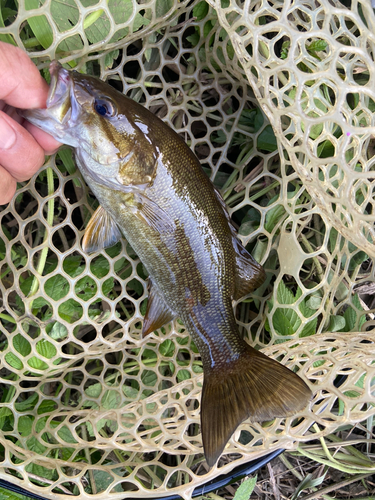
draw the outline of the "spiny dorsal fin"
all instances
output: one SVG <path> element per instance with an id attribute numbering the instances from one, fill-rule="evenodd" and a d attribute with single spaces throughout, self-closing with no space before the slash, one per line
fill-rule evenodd
<path id="1" fill-rule="evenodd" d="M 109 214 L 103 207 L 99 206 L 92 216 L 87 226 L 82 242 L 82 248 L 86 253 L 90 253 L 104 249 L 113 245 L 123 237 L 117 225 Z"/>
<path id="2" fill-rule="evenodd" d="M 229 214 L 227 210 L 227 206 L 225 201 L 218 188 L 214 187 L 215 196 L 222 207 L 224 211 L 227 218 L 230 219 L 230 218 Z"/>
<path id="3" fill-rule="evenodd" d="M 226 203 L 220 192 L 218 188 L 214 187 L 214 192 L 217 199 L 217 200 L 221 206 L 225 216 L 228 222 L 229 228 L 234 238 L 237 234 L 237 231 L 229 214 L 228 211 Z"/>
<path id="4" fill-rule="evenodd" d="M 149 294 L 147 308 L 143 324 L 142 337 L 144 337 L 161 327 L 172 320 L 176 316 L 171 309 L 167 306 L 165 302 L 162 298 L 156 287 L 149 277 Z"/>
<path id="5" fill-rule="evenodd" d="M 263 268 L 242 245 L 240 241 L 235 237 L 233 237 L 233 244 L 236 254 L 236 265 L 237 271 L 235 279 L 235 288 L 234 299 L 237 300 L 258 288 L 264 281 L 266 276 Z"/>
<path id="6" fill-rule="evenodd" d="M 205 372 L 202 395 L 201 414 L 201 428 L 204 451 L 208 466 L 213 466 L 223 451 L 225 446 L 233 433 L 241 422 L 247 418 L 254 422 L 262 422 L 278 417 L 290 416 L 300 411 L 305 407 L 312 396 L 310 389 L 300 377 L 284 366 L 259 352 L 244 343 L 245 347 L 239 358 L 231 362 L 218 364 Z"/>

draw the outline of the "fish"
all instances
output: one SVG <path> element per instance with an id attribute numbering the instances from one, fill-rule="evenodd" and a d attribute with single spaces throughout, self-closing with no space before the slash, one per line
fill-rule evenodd
<path id="1" fill-rule="evenodd" d="M 84 179 L 100 203 L 88 224 L 82 242 L 83 251 L 90 253 L 112 245 L 124 237 L 134 250 L 149 273 L 149 297 L 142 332 L 144 337 L 177 317 L 181 319 L 194 341 L 201 356 L 204 376 L 200 408 L 201 430 L 204 454 L 209 467 L 214 466 L 237 427 L 247 418 L 252 422 L 261 422 L 298 413 L 308 404 L 312 394 L 307 384 L 294 372 L 250 346 L 240 335 L 233 311 L 233 302 L 257 289 L 265 279 L 264 269 L 244 247 L 238 238 L 222 197 L 203 170 L 199 161 L 181 137 L 166 124 L 148 110 L 97 78 L 63 68 L 56 60 L 50 64 L 51 83 L 45 109 L 22 111 L 26 119 L 61 142 L 74 148 L 76 163 Z"/>

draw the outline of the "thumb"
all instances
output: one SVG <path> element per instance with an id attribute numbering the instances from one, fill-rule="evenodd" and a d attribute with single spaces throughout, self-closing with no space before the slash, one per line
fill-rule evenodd
<path id="1" fill-rule="evenodd" d="M 14 144 L 15 144 L 16 140 L 16 134 L 13 128 L 5 117 L 4 113 L 0 112 L 0 149 L 7 150 L 11 149 Z"/>

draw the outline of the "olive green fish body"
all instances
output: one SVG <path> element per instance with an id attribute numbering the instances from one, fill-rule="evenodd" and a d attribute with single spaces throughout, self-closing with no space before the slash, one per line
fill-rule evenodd
<path id="1" fill-rule="evenodd" d="M 236 271 L 236 257 L 233 245 L 233 235 L 229 227 L 227 218 L 212 186 L 195 158 L 188 153 L 176 175 L 168 169 L 169 160 L 163 157 L 158 166 L 156 175 L 151 186 L 143 190 L 144 196 L 159 206 L 168 215 L 169 223 L 173 229 L 160 232 L 137 217 L 128 207 L 132 202 L 127 199 L 128 195 L 118 191 L 112 191 L 88 179 L 88 183 L 106 211 L 110 213 L 121 229 L 127 240 L 146 267 L 154 285 L 175 316 L 180 317 L 194 338 L 205 364 L 213 363 L 220 358 L 230 359 L 236 356 L 239 339 L 233 313 L 232 300 L 235 284 L 233 277 Z M 184 172 L 188 174 L 194 187 L 192 196 L 184 188 L 187 180 L 182 178 Z M 198 196 L 203 186 L 205 187 L 205 197 Z M 213 351 L 218 354 L 211 360 Z M 199 223 L 204 218 L 205 224 Z M 212 228 L 209 232 L 207 226 Z"/>
<path id="2" fill-rule="evenodd" d="M 201 407 L 202 438 L 206 459 L 210 466 L 215 463 L 235 429 L 247 416 L 253 421 L 261 421 L 293 414 L 302 409 L 311 397 L 311 392 L 303 381 L 288 369 L 252 348 L 240 338 L 231 303 L 258 287 L 264 279 L 264 271 L 239 242 L 231 225 L 223 200 L 203 171 L 197 159 L 178 135 L 150 112 L 102 82 L 76 72 L 69 72 L 53 61 L 51 65 L 51 87 L 46 110 L 35 110 L 25 113 L 28 119 L 61 141 L 74 147 L 77 163 L 84 178 L 101 204 L 89 222 L 82 244 L 86 251 L 98 250 L 116 242 L 123 234 L 148 270 L 150 278 L 149 298 L 143 329 L 144 336 L 162 326 L 175 317 L 180 317 L 196 343 L 203 361 L 204 379 Z"/>

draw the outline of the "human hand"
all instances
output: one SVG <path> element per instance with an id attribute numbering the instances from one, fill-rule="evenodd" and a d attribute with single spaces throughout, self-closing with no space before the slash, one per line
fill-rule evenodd
<path id="1" fill-rule="evenodd" d="M 33 63 L 25 52 L 14 46 L 0 41 L 0 177 L 0 205 L 8 203 L 14 195 L 17 182 L 27 180 L 43 165 L 45 154 L 52 154 L 61 145 L 52 136 L 38 129 L 18 115 L 15 108 L 29 109 L 45 107 L 48 93 L 48 86 Z"/>

